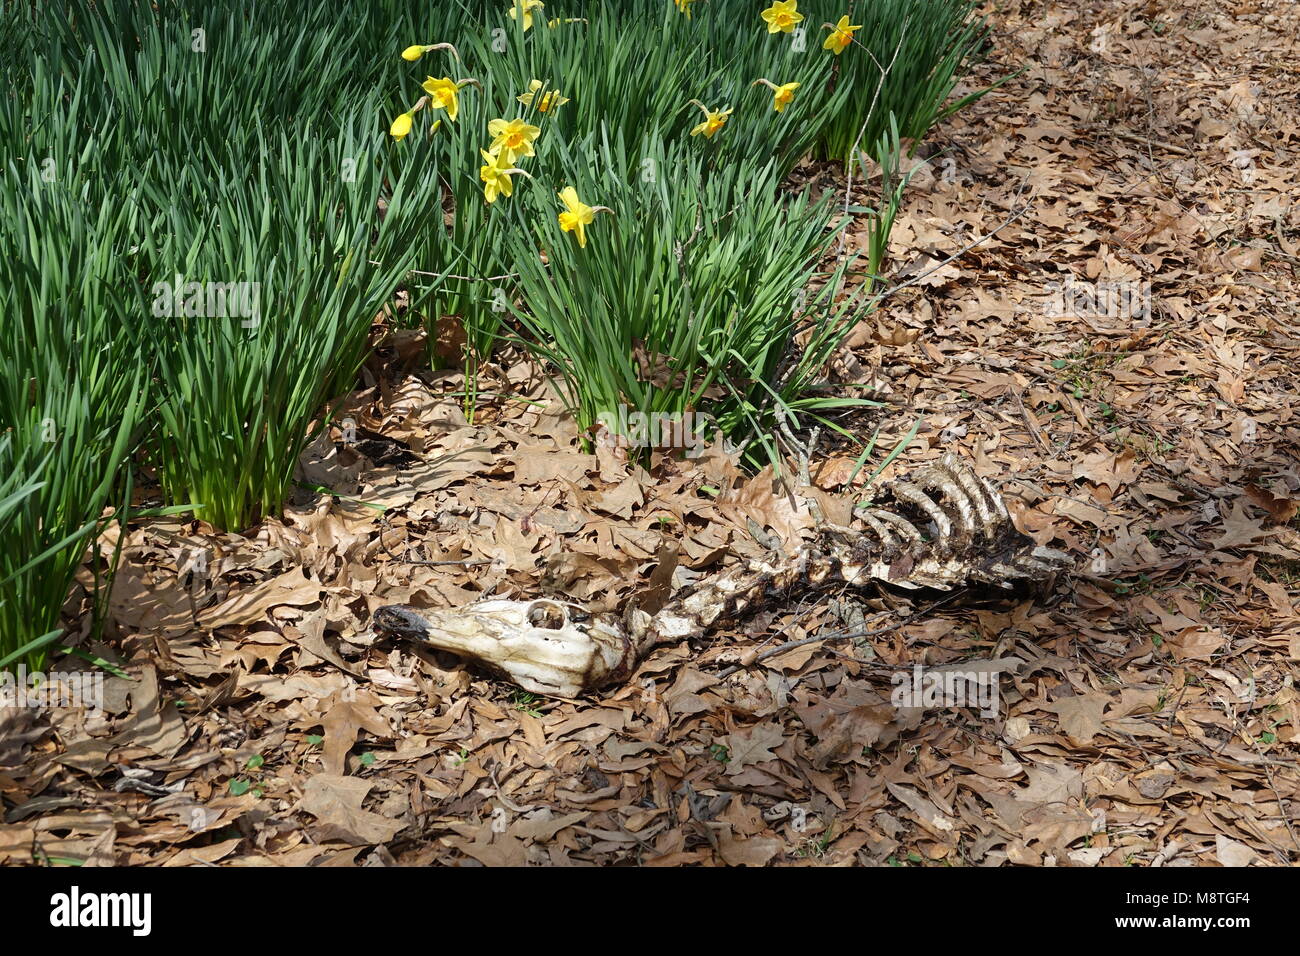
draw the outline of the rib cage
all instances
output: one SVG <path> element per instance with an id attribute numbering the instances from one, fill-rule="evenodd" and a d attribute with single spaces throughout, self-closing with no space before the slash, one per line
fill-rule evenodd
<path id="1" fill-rule="evenodd" d="M 946 590 L 972 583 L 1005 587 L 1046 576 L 1069 565 L 1069 558 L 1060 551 L 1039 547 L 1014 528 L 1001 496 L 951 452 L 909 478 L 885 484 L 879 500 L 892 507 L 874 507 L 857 515 L 861 528 L 824 527 L 815 540 L 787 560 L 747 561 L 680 594 L 645 623 L 644 635 L 638 634 L 638 644 L 645 649 L 666 640 L 697 636 L 722 619 L 729 618 L 802 590 L 834 583 L 860 587 L 877 580 L 896 587 Z"/>
<path id="2" fill-rule="evenodd" d="M 895 587 L 947 590 L 970 583 L 1005 587 L 1045 577 L 1069 565 L 1066 554 L 1039 546 L 1013 527 L 1002 497 L 957 456 L 948 454 L 905 479 L 886 483 L 872 507 L 855 515 L 855 527 L 822 527 L 815 539 L 791 556 L 744 561 L 677 594 L 653 616 L 630 606 L 622 621 L 613 615 L 586 615 L 573 606 L 553 601 L 486 601 L 460 609 L 426 611 L 398 605 L 379 608 L 372 619 L 377 634 L 418 642 L 475 660 L 532 692 L 571 697 L 626 678 L 642 656 L 660 643 L 700 636 L 721 621 L 832 583 L 860 587 L 877 580 Z"/>

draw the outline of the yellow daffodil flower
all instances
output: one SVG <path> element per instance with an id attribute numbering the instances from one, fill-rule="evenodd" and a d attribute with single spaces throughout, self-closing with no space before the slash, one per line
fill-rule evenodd
<path id="1" fill-rule="evenodd" d="M 424 53 L 436 50 L 445 49 L 450 50 L 459 63 L 460 58 L 458 53 L 453 45 L 449 43 L 438 43 L 427 45 L 412 45 L 403 50 L 401 56 L 409 62 L 413 62 L 419 59 Z"/>
<path id="2" fill-rule="evenodd" d="M 465 86 L 470 84 L 478 85 L 478 81 L 471 79 L 466 79 L 454 81 L 447 77 L 436 79 L 428 76 L 421 87 L 429 94 L 432 109 L 446 109 L 448 120 L 455 121 L 458 113 L 458 92 Z"/>
<path id="3" fill-rule="evenodd" d="M 528 175 L 525 171 L 512 167 L 510 161 L 506 159 L 504 153 L 493 153 L 480 149 L 485 165 L 480 167 L 480 177 L 484 184 L 484 197 L 487 203 L 491 204 L 497 199 L 498 195 L 508 197 L 512 195 L 513 185 L 510 177 L 515 174 Z"/>
<path id="4" fill-rule="evenodd" d="M 606 212 L 612 214 L 612 210 L 603 206 L 588 206 L 579 199 L 575 187 L 565 187 L 558 195 L 566 209 L 557 216 L 561 229 L 566 232 L 576 232 L 580 248 L 585 248 L 586 242 L 585 227 L 593 222 L 596 212 Z"/>
<path id="5" fill-rule="evenodd" d="M 764 85 L 773 91 L 773 107 L 778 113 L 783 112 L 785 108 L 794 99 L 794 92 L 801 84 L 796 82 L 777 85 L 766 79 L 760 78 L 751 85 Z"/>
<path id="6" fill-rule="evenodd" d="M 399 141 L 409 134 L 412 126 L 415 110 L 413 109 L 398 116 L 392 123 L 390 127 L 390 134 L 394 139 Z"/>
<path id="7" fill-rule="evenodd" d="M 522 18 L 523 29 L 526 31 L 533 26 L 533 16 L 531 11 L 544 6 L 543 0 L 514 0 L 509 12 L 510 19 L 518 21 Z"/>
<path id="8" fill-rule="evenodd" d="M 539 112 L 545 113 L 570 101 L 570 98 L 561 96 L 558 89 L 543 94 L 535 106 Z M 542 81 L 534 79 L 529 83 L 529 91 L 516 97 L 518 101 L 526 105 L 532 105 L 536 94 L 541 90 L 543 85 Z"/>
<path id="9" fill-rule="evenodd" d="M 680 12 L 686 15 L 687 19 L 692 19 L 692 12 L 689 6 L 696 0 L 674 0 L 675 5 Z"/>
<path id="10" fill-rule="evenodd" d="M 769 35 L 779 32 L 791 33 L 796 25 L 805 18 L 797 12 L 797 0 L 774 0 L 772 6 L 761 13 L 762 18 L 767 22 Z"/>
<path id="11" fill-rule="evenodd" d="M 834 55 L 839 55 L 853 40 L 852 34 L 861 29 L 862 25 L 850 25 L 849 18 L 846 14 L 840 18 L 838 23 L 833 26 L 829 24 L 823 24 L 824 28 L 828 28 L 832 31 L 823 44 L 824 49 L 832 51 Z"/>
<path id="12" fill-rule="evenodd" d="M 417 102 L 409 111 L 398 116 L 390 126 L 390 134 L 395 140 L 399 141 L 409 134 L 411 130 L 414 116 L 419 111 L 427 105 L 430 99 L 426 96 L 420 98 Z M 439 124 L 435 123 L 430 132 L 436 131 Z"/>
<path id="13" fill-rule="evenodd" d="M 494 153 L 502 153 L 512 165 L 519 156 L 534 156 L 533 143 L 540 131 L 539 127 L 527 124 L 522 119 L 516 118 L 509 121 L 502 119 L 493 119 L 488 126 L 488 133 L 494 137 L 489 149 Z"/>
<path id="14" fill-rule="evenodd" d="M 688 101 L 702 110 L 705 115 L 704 121 L 694 127 L 690 132 L 691 136 L 702 134 L 707 138 L 711 138 L 714 134 L 724 126 L 734 109 L 729 108 L 719 111 L 712 111 L 696 100 Z"/>

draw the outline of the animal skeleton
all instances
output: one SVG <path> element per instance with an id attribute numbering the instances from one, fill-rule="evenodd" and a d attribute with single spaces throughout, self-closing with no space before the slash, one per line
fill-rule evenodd
<path id="1" fill-rule="evenodd" d="M 861 587 L 877 580 L 899 588 L 948 590 L 971 583 L 1008 588 L 1016 583 L 1042 579 L 1070 564 L 1064 553 L 1039 546 L 1012 526 L 1003 498 L 963 461 L 948 453 L 907 479 L 885 483 L 872 507 L 855 513 L 855 527 L 826 527 L 792 555 L 745 561 L 682 590 L 653 615 L 630 605 L 622 616 L 608 613 L 592 614 L 575 604 L 544 598 L 529 601 L 486 600 L 458 609 L 420 610 L 399 604 L 377 608 L 371 621 L 377 635 L 407 640 L 468 658 L 533 693 L 571 698 L 628 677 L 639 660 L 658 644 L 701 636 L 718 622 L 782 598 L 836 584 Z"/>

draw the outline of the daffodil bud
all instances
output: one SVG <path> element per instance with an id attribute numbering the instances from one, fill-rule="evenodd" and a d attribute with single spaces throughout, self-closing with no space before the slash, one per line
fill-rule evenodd
<path id="1" fill-rule="evenodd" d="M 412 127 L 413 119 L 415 110 L 411 110 L 398 116 L 392 123 L 390 129 L 390 134 L 394 139 L 399 141 L 408 135 Z"/>

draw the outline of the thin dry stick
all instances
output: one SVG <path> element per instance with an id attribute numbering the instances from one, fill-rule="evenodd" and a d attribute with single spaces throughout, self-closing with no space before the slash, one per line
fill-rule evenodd
<path id="1" fill-rule="evenodd" d="M 446 280 L 448 279 L 477 282 L 493 282 L 518 277 L 518 273 L 505 274 L 498 276 L 481 277 L 475 276 L 466 276 L 444 273 L 438 273 L 411 269 L 405 274 L 415 275 Z M 369 260 L 369 264 L 383 268 L 383 263 L 374 260 Z"/>
<path id="2" fill-rule="evenodd" d="M 1042 428 L 1033 417 L 1026 407 L 1020 389 L 1013 393 L 1022 416 L 1031 435 L 1042 451 L 1050 452 L 1050 446 L 1042 434 Z"/>
<path id="3" fill-rule="evenodd" d="M 1141 145 L 1154 146 L 1177 155 L 1189 156 L 1191 152 L 1185 148 L 1166 142 L 1145 137 L 1119 130 L 1109 130 L 1110 134 L 1119 139 Z"/>
<path id="4" fill-rule="evenodd" d="M 408 275 L 416 275 L 436 278 L 478 282 L 494 282 L 518 277 L 518 273 L 513 273 L 496 276 L 483 277 L 465 276 L 452 274 L 436 273 L 418 270 L 408 270 Z"/>
<path id="5" fill-rule="evenodd" d="M 1275 778 L 1264 754 L 1260 748 L 1258 740 L 1251 738 L 1247 732 L 1246 728 L 1235 712 L 1228 712 L 1225 706 L 1225 712 L 1232 717 L 1238 733 L 1244 740 L 1248 740 L 1261 760 L 1264 771 L 1270 787 L 1278 801 L 1279 812 L 1293 843 L 1300 851 L 1300 842 L 1287 810 L 1287 805 L 1276 785 Z M 1270 841 L 1274 848 L 1289 857 L 1291 852 L 1277 846 Z"/>
<path id="6" fill-rule="evenodd" d="M 1016 212 L 1001 223 L 987 234 L 967 244 L 950 256 L 944 259 L 932 268 L 921 273 L 904 282 L 894 286 L 882 293 L 877 299 L 882 299 L 915 284 L 934 272 L 958 258 L 977 246 L 987 241 L 1009 225 L 1019 220 L 1031 207 L 1031 203 L 1027 203 Z M 1023 193 L 1028 183 L 1028 174 L 1026 176 L 1012 201 L 1013 209 L 1016 202 Z"/>

